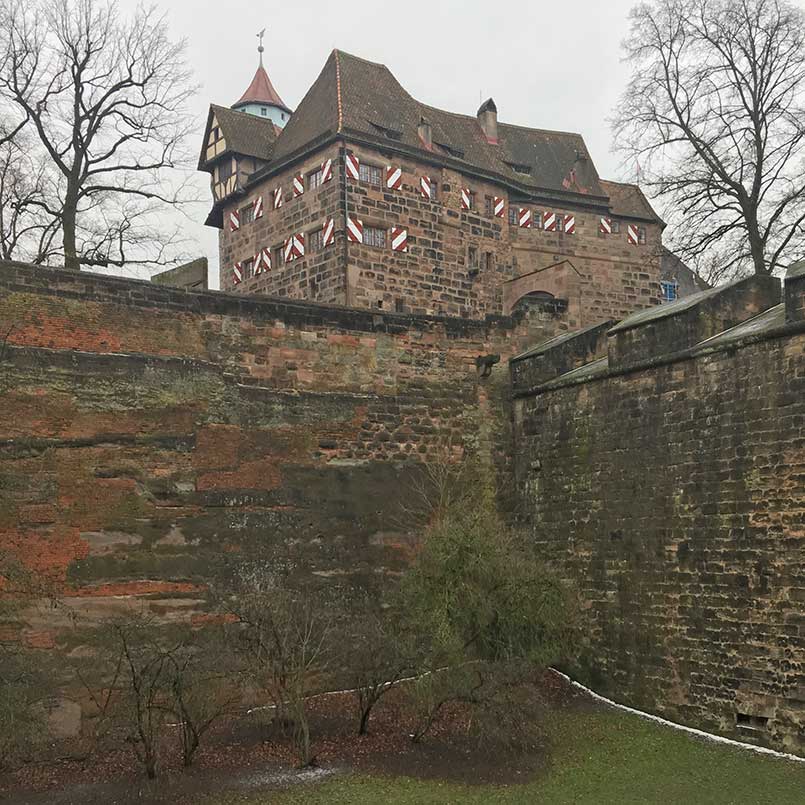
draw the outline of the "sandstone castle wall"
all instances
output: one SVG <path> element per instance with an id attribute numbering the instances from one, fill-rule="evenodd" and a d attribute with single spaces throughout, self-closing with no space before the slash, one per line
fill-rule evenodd
<path id="1" fill-rule="evenodd" d="M 623 329 L 602 327 L 557 342 L 512 363 L 515 398 L 515 463 L 521 507 L 541 548 L 579 588 L 588 616 L 587 645 L 573 671 L 598 690 L 618 700 L 711 731 L 803 754 L 805 747 L 805 325 L 801 311 L 805 282 L 792 277 L 787 283 L 788 311 L 780 304 L 776 281 L 759 279 L 725 290 L 673 317 L 648 320 Z M 712 333 L 736 325 L 721 337 Z"/>
<path id="2" fill-rule="evenodd" d="M 0 549 L 18 552 L 27 564 L 66 585 L 68 609 L 97 617 L 119 606 L 119 596 L 136 595 L 155 612 L 203 619 L 201 589 L 232 557 L 288 555 L 304 571 L 337 583 L 370 584 L 380 570 L 401 570 L 415 541 L 400 512 L 424 462 L 486 451 L 511 467 L 518 507 L 543 551 L 578 587 L 590 622 L 582 659 L 571 669 L 604 693 L 696 726 L 802 753 L 805 662 L 805 272 L 791 272 L 782 306 L 776 281 L 756 279 L 668 308 L 647 309 L 614 326 L 604 322 L 570 333 L 568 310 L 549 305 L 479 320 L 408 315 L 231 294 L 190 292 L 129 280 L 0 263 Z M 31 613 L 3 636 L 37 647 L 63 649 L 64 610 Z M 489 378 L 480 377 L 477 358 L 501 355 Z"/>
<path id="3" fill-rule="evenodd" d="M 364 166 L 374 166 L 382 185 L 345 179 L 344 146 L 334 143 L 253 185 L 249 193 L 225 204 L 219 241 L 221 288 L 245 294 L 262 294 L 411 313 L 473 317 L 509 314 L 525 293 L 542 291 L 567 301 L 570 326 L 579 327 L 607 318 L 622 318 L 637 309 L 659 304 L 661 226 L 655 221 L 639 221 L 646 233 L 646 243 L 629 245 L 624 218 L 620 232 L 604 235 L 599 232 L 601 209 L 572 200 L 565 202 L 513 199 L 503 186 L 462 175 L 457 171 L 382 152 L 368 146 L 348 146 Z M 522 205 L 536 212 L 548 211 L 575 216 L 575 234 L 522 227 L 509 221 L 509 208 Z M 252 258 L 265 246 L 275 255 L 271 270 L 234 285 L 232 265 Z M 386 243 L 382 247 L 345 241 L 345 218 L 347 214 L 385 233 Z M 306 234 L 308 246 L 304 257 L 285 264 L 278 259 L 283 241 L 296 232 Z M 263 200 L 263 216 L 231 232 L 229 213 L 248 208 L 259 195 Z M 312 237 L 332 217 L 336 242 L 325 248 L 311 249 Z M 333 179 L 311 190 L 307 178 L 327 159 L 332 160 Z M 408 251 L 391 251 L 389 231 L 395 225 L 408 232 Z M 386 164 L 400 166 L 403 180 L 399 191 L 384 186 Z M 420 192 L 420 179 L 427 174 L 434 182 L 436 199 L 427 201 Z M 486 211 L 486 199 L 505 198 L 504 217 L 497 217 Z M 474 194 L 474 210 L 461 209 L 461 189 L 469 186 Z M 298 198 L 292 191 L 293 176 L 303 175 L 306 191 Z M 272 209 L 273 190 L 280 187 L 284 200 L 280 209 Z"/>
<path id="4" fill-rule="evenodd" d="M 475 448 L 502 407 L 489 404 L 490 380 L 480 380 L 475 358 L 493 353 L 504 356 L 496 372 L 506 378 L 505 357 L 565 326 L 556 313 L 533 310 L 528 317 L 471 321 L 407 316 L 214 293 L 195 293 L 134 281 L 5 263 L 0 266 L 0 546 L 20 553 L 28 563 L 67 584 L 68 593 L 97 601 L 121 594 L 147 594 L 165 599 L 192 593 L 230 556 L 292 554 L 309 572 L 357 583 L 373 577 L 378 567 L 398 567 L 408 554 L 411 538 L 398 510 L 422 462 L 452 460 Z M 45 624 L 46 635 L 29 639 L 58 643 L 58 634 Z"/>

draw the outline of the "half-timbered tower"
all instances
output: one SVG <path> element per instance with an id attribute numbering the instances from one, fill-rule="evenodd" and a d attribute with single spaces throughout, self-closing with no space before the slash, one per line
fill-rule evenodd
<path id="1" fill-rule="evenodd" d="M 211 174 L 214 204 L 206 223 L 219 228 L 221 289 L 399 311 L 472 317 L 511 313 L 519 306 L 550 301 L 575 326 L 620 316 L 660 302 L 660 264 L 662 223 L 637 186 L 601 180 L 581 135 L 501 123 L 494 100 L 488 99 L 474 115 L 462 115 L 428 106 L 410 96 L 386 67 L 336 50 L 331 53 L 319 75 L 287 122 L 259 113 L 258 95 L 280 115 L 288 112 L 261 66 L 250 88 L 232 109 L 211 106 L 199 168 Z"/>

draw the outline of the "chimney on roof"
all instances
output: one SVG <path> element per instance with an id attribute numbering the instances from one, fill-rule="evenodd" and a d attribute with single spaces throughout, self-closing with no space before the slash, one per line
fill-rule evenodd
<path id="1" fill-rule="evenodd" d="M 477 113 L 477 117 L 479 124 L 487 139 L 491 143 L 498 143 L 497 108 L 492 98 L 488 98 L 480 107 Z"/>
<path id="2" fill-rule="evenodd" d="M 422 116 L 418 125 L 418 135 L 427 149 L 432 149 L 432 128 L 430 122 L 423 116 Z"/>

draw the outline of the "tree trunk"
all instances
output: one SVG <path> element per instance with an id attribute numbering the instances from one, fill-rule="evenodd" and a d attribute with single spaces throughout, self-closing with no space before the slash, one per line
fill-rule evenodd
<path id="1" fill-rule="evenodd" d="M 748 215 L 747 229 L 754 272 L 757 275 L 768 275 L 770 271 L 765 259 L 764 249 L 756 214 Z"/>
<path id="2" fill-rule="evenodd" d="M 75 198 L 76 194 L 71 189 L 68 185 L 62 216 L 62 222 L 64 257 L 64 267 L 68 269 L 80 271 L 80 264 L 76 244 L 76 222 L 77 202 Z"/>
<path id="3" fill-rule="evenodd" d="M 363 709 L 361 716 L 358 734 L 362 736 L 368 734 L 368 722 L 371 711 L 371 705 Z"/>

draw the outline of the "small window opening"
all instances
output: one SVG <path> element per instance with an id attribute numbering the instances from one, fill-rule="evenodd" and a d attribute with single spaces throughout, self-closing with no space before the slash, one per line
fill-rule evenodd
<path id="1" fill-rule="evenodd" d="M 767 729 L 769 717 L 757 716 L 745 713 L 738 712 L 736 715 L 736 725 L 741 729 L 758 731 Z"/>
<path id="2" fill-rule="evenodd" d="M 310 253 L 318 252 L 322 250 L 323 236 L 323 232 L 321 228 L 316 228 L 308 233 L 306 236 L 306 241 L 307 251 Z"/>
<path id="3" fill-rule="evenodd" d="M 267 114 L 267 110 L 265 107 L 261 107 L 261 114 L 262 116 L 266 116 Z"/>
<path id="4" fill-rule="evenodd" d="M 313 172 L 308 175 L 308 190 L 312 190 L 322 185 L 324 175 L 323 170 L 320 168 Z"/>
<path id="5" fill-rule="evenodd" d="M 402 298 L 398 297 L 395 300 L 395 312 L 400 313 L 404 313 L 404 303 Z"/>
<path id="6" fill-rule="evenodd" d="M 382 309 L 383 307 L 383 300 L 377 300 L 376 305 L 377 308 Z"/>
<path id="7" fill-rule="evenodd" d="M 468 273 L 472 276 L 478 273 L 479 269 L 478 254 L 478 247 L 471 245 L 469 247 L 468 245 L 467 260 Z"/>
<path id="8" fill-rule="evenodd" d="M 239 212 L 239 216 L 241 225 L 245 225 L 254 221 L 254 207 L 252 203 L 246 206 L 241 208 Z"/>
<path id="9" fill-rule="evenodd" d="M 661 281 L 661 294 L 663 301 L 668 302 L 675 301 L 678 297 L 678 283 L 675 281 Z"/>
<path id="10" fill-rule="evenodd" d="M 382 182 L 382 171 L 380 167 L 361 162 L 360 161 L 359 170 L 359 176 L 360 180 L 374 186 L 380 186 Z"/>

